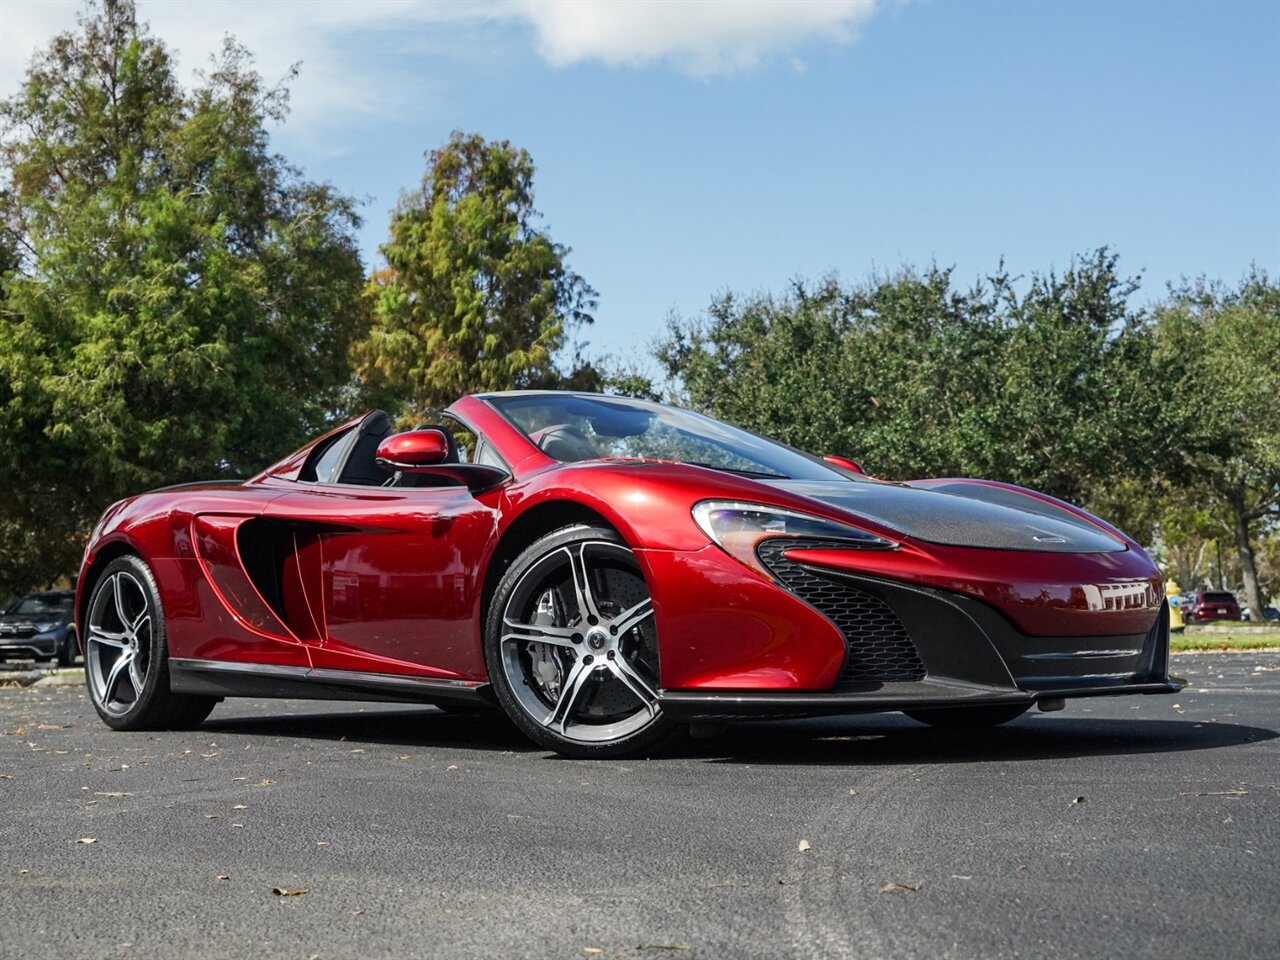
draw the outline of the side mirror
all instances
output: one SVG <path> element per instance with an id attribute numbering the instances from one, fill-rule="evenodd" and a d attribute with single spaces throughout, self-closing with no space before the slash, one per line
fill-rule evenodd
<path id="1" fill-rule="evenodd" d="M 424 429 L 391 435 L 382 440 L 376 451 L 375 459 L 378 466 L 391 470 L 410 472 L 419 467 L 432 467 L 442 463 L 448 455 L 449 449 L 448 440 L 440 430 Z"/>
<path id="2" fill-rule="evenodd" d="M 431 427 L 392 435 L 382 440 L 376 451 L 375 460 L 378 466 L 390 471 L 398 471 L 406 474 L 433 475 L 444 479 L 447 483 L 465 486 L 474 493 L 492 488 L 510 479 L 510 475 L 504 470 L 487 465 L 446 462 L 450 448 L 449 440 L 443 431 Z"/>
<path id="3" fill-rule="evenodd" d="M 845 470 L 862 475 L 867 475 L 861 464 L 851 459 L 836 455 L 826 455 L 822 459 L 832 465 Z"/>

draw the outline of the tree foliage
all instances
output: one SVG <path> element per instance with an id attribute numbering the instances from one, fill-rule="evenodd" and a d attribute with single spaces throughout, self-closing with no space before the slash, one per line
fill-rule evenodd
<path id="1" fill-rule="evenodd" d="M 1202 280 L 1176 288 L 1158 312 L 1157 361 L 1172 385 L 1171 408 L 1183 416 L 1177 436 L 1175 484 L 1194 492 L 1194 499 L 1205 513 L 1223 517 L 1239 557 L 1246 602 L 1256 611 L 1262 604 L 1254 545 L 1262 532 L 1276 526 L 1280 516 L 1280 287 L 1262 272 L 1254 270 L 1234 290 Z"/>
<path id="2" fill-rule="evenodd" d="M 1145 468 L 1159 400 L 1138 390 L 1150 351 L 1149 329 L 1125 308 L 1135 283 L 1118 276 L 1115 256 L 1103 249 L 1059 276 L 1034 276 L 1023 294 L 1003 270 L 971 290 L 956 290 L 950 270 L 907 271 L 847 288 L 831 277 L 814 287 L 796 281 L 785 298 L 721 296 L 702 319 L 674 319 L 656 353 L 668 376 L 678 379 L 693 406 L 806 449 L 833 451 L 858 458 L 875 474 L 891 478 L 956 475 L 999 477 L 1080 502 L 1122 462 L 1134 470 Z"/>
<path id="3" fill-rule="evenodd" d="M 8 561 L 0 576 L 17 589 L 71 571 L 86 529 L 108 502 L 149 485 L 250 472 L 331 420 L 352 386 L 348 346 L 367 326 L 361 295 L 363 272 L 353 236 L 358 222 L 352 201 L 326 185 L 313 183 L 269 149 L 266 125 L 285 116 L 288 91 L 263 85 L 247 52 L 229 39 L 211 71 L 190 91 L 176 80 L 170 53 L 137 19 L 130 0 L 110 0 L 88 8 L 76 31 L 60 35 L 34 60 L 18 93 L 0 106 L 5 180 L 0 205 L 7 263 L 0 314 L 0 486 L 13 494 L 0 507 L 0 552 Z"/>
<path id="4" fill-rule="evenodd" d="M 407 412 L 419 418 L 468 392 L 526 387 L 594 385 L 592 369 L 581 362 L 566 376 L 557 371 L 556 358 L 575 328 L 592 322 L 595 291 L 565 264 L 569 249 L 553 242 L 538 226 L 533 194 L 534 165 L 528 153 L 505 142 L 486 141 L 479 135 L 455 132 L 446 145 L 428 154 L 428 170 L 418 190 L 403 197 L 393 214 L 388 242 L 380 249 L 388 266 L 374 275 L 367 289 L 373 304 L 373 326 L 359 350 L 361 374 L 386 396 L 403 404 Z"/>

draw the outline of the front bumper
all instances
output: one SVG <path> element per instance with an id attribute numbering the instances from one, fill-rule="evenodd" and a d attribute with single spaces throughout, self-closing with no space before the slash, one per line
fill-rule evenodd
<path id="1" fill-rule="evenodd" d="M 967 596 L 933 588 L 823 570 L 827 593 L 813 593 L 815 605 L 838 611 L 848 609 L 865 618 L 865 610 L 880 609 L 883 614 L 868 628 L 854 618 L 839 627 L 846 640 L 845 662 L 835 683 L 825 690 L 701 689 L 666 689 L 661 694 L 662 706 L 670 715 L 689 719 L 713 719 L 770 715 L 816 715 L 966 706 L 1013 705 L 1084 697 L 1178 692 L 1186 682 L 1169 674 L 1169 611 L 1166 603 L 1153 613 L 1154 623 L 1145 633 L 1107 636 L 1033 636 L 1020 632 L 1009 619 L 987 604 Z M 916 655 L 914 673 L 902 670 L 903 658 L 886 659 L 887 640 L 906 641 Z"/>
<path id="2" fill-rule="evenodd" d="M 0 659 L 36 657 L 48 658 L 56 654 L 60 646 L 62 635 L 53 633 L 48 633 L 20 639 L 5 638 L 0 644 Z"/>

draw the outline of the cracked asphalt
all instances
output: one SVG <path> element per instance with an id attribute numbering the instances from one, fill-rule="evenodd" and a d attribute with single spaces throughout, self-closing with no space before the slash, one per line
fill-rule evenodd
<path id="1" fill-rule="evenodd" d="M 1280 934 L 1280 653 L 1178 656 L 1174 668 L 1191 682 L 1180 696 L 1075 701 L 1061 714 L 1030 714 L 996 731 L 942 734 L 895 715 L 742 724 L 649 761 L 566 761 L 534 748 L 500 719 L 403 706 L 291 701 L 227 701 L 198 732 L 120 734 L 101 725 L 80 687 L 0 688 L 0 958 L 121 958 L 644 957 L 758 958 L 1273 957 Z"/>

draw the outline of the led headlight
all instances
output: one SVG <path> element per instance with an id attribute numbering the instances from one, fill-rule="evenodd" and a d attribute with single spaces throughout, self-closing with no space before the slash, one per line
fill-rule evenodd
<path id="1" fill-rule="evenodd" d="M 830 520 L 780 508 L 742 502 L 704 501 L 695 505 L 692 512 L 695 522 L 712 541 L 740 562 L 765 575 L 770 575 L 757 555 L 757 548 L 762 540 L 773 538 L 838 541 L 841 547 L 852 549 L 889 550 L 898 546 L 894 541 Z"/>
<path id="2" fill-rule="evenodd" d="M 38 633 L 45 633 L 53 630 L 58 626 L 57 622 L 49 622 L 35 625 L 35 631 Z"/>

